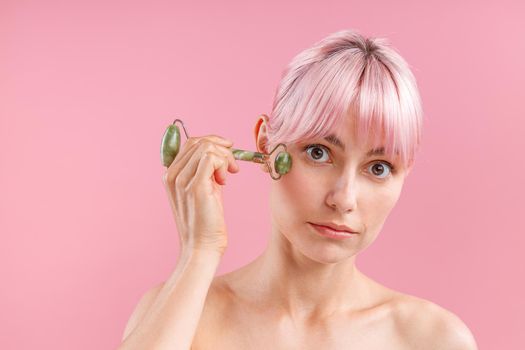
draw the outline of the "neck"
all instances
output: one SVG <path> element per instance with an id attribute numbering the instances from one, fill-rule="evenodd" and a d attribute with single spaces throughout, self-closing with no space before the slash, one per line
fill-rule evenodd
<path id="1" fill-rule="evenodd" d="M 355 255 L 351 257 L 336 263 L 325 263 L 313 260 L 305 255 L 292 245 L 280 232 L 273 230 L 269 243 L 264 253 L 253 262 L 248 275 L 255 279 L 253 286 L 258 299 L 267 301 L 286 316 L 299 320 L 323 318 L 338 312 L 358 309 L 368 302 L 370 293 L 364 277 L 357 269 L 355 265 Z"/>

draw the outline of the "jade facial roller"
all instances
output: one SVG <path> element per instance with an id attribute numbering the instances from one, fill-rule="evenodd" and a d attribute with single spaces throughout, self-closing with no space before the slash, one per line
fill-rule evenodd
<path id="1" fill-rule="evenodd" d="M 289 153 L 286 152 L 286 144 L 280 143 L 268 154 L 237 149 L 232 148 L 232 152 L 235 159 L 257 163 L 265 164 L 272 179 L 277 180 L 290 171 L 292 164 L 292 159 Z M 165 167 L 169 167 L 177 155 L 180 149 L 180 131 L 178 127 L 175 123 L 179 121 L 183 127 L 187 140 L 189 137 L 183 124 L 180 119 L 176 119 L 171 125 L 169 125 L 164 134 L 161 145 L 161 159 L 162 163 Z M 274 167 L 279 176 L 274 177 L 269 162 L 271 156 L 279 146 L 284 146 L 284 151 L 278 153 L 274 161 Z"/>

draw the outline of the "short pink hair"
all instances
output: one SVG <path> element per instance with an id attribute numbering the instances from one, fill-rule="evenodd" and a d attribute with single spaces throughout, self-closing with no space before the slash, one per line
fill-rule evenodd
<path id="1" fill-rule="evenodd" d="M 366 38 L 353 30 L 342 30 L 332 34 L 295 56 L 283 72 L 274 100 L 268 123 L 268 151 L 272 150 L 278 143 L 293 143 L 312 138 L 324 138 L 349 115 L 354 116 L 358 143 L 371 141 L 372 147 L 384 146 L 386 155 L 392 157 L 400 157 L 402 165 L 406 167 L 412 164 L 421 139 L 422 119 L 422 110 L 420 97 L 415 79 L 405 60 L 382 38 Z"/>

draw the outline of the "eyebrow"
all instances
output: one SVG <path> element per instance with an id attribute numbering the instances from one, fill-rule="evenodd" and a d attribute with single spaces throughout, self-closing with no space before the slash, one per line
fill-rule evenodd
<path id="1" fill-rule="evenodd" d="M 340 148 L 344 151 L 345 149 L 345 144 L 338 138 L 333 134 L 331 134 L 324 138 L 324 139 L 334 145 Z M 385 150 L 383 146 L 380 148 L 372 149 L 367 153 L 367 157 L 369 157 L 373 155 L 384 155 Z"/>

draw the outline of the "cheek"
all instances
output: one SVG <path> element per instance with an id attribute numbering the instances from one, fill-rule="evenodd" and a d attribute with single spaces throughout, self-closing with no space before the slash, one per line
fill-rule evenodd
<path id="1" fill-rule="evenodd" d="M 383 209 L 385 211 L 388 213 L 391 211 L 396 204 L 400 196 L 402 188 L 403 182 L 399 181 L 398 182 L 394 182 L 388 189 L 384 191 L 382 195 L 384 204 Z"/>
<path id="2" fill-rule="evenodd" d="M 300 224 L 313 218 L 312 213 L 315 213 L 315 206 L 319 204 L 320 187 L 314 177 L 310 176 L 303 171 L 300 166 L 296 166 L 288 173 L 272 184 L 271 195 L 271 204 L 273 215 L 277 219 L 281 227 L 285 226 L 290 227 L 296 224 Z"/>
<path id="3" fill-rule="evenodd" d="M 377 234 L 383 225 L 386 219 L 399 199 L 400 191 L 400 187 L 396 185 L 394 186 L 387 187 L 380 189 L 374 187 L 374 192 L 364 197 L 363 210 L 359 211 L 365 216 L 364 221 L 367 226 L 367 231 L 373 235 Z"/>

